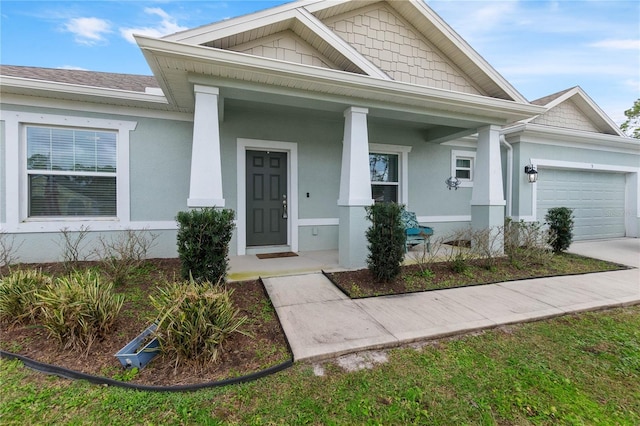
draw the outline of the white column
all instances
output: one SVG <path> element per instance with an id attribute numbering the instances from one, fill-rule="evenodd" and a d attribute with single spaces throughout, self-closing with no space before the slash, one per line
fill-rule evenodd
<path id="1" fill-rule="evenodd" d="M 350 107 L 344 113 L 345 121 L 343 145 L 340 190 L 338 206 L 367 206 L 372 204 L 370 178 L 367 121 L 368 108 Z"/>
<path id="2" fill-rule="evenodd" d="M 219 89 L 214 87 L 194 85 L 195 103 L 193 138 L 189 198 L 186 203 L 190 207 L 225 207 L 225 201 L 223 197 L 222 180 L 218 105 Z"/>
<path id="3" fill-rule="evenodd" d="M 496 126 L 489 126 L 478 129 L 478 135 L 476 161 L 473 180 L 472 205 L 497 206 L 503 206 L 506 204 L 503 191 L 502 168 L 499 135 L 500 127 Z"/>
<path id="4" fill-rule="evenodd" d="M 367 118 L 368 108 L 349 107 L 344 113 L 345 119 L 340 190 L 338 202 L 339 210 L 339 261 L 341 266 L 348 268 L 364 267 L 366 263 L 367 251 L 366 231 L 369 226 L 365 216 L 365 207 L 372 204 L 369 164 Z"/>
<path id="5" fill-rule="evenodd" d="M 504 197 L 499 133 L 500 127 L 492 125 L 478 129 L 478 137 L 476 159 L 474 170 L 472 200 L 471 198 L 472 228 L 476 230 L 483 230 L 490 229 L 497 236 L 486 242 L 496 245 L 491 249 L 495 252 L 501 252 L 503 247 L 503 234 L 498 235 L 498 229 L 504 225 L 505 209 L 506 203 Z"/>

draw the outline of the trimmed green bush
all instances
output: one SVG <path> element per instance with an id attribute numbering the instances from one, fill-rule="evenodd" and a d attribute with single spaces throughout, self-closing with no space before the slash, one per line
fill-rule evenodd
<path id="1" fill-rule="evenodd" d="M 50 336 L 56 338 L 64 348 L 84 349 L 88 351 L 94 340 L 105 337 L 113 326 L 124 302 L 124 296 L 113 293 L 113 282 L 103 282 L 99 274 L 93 271 L 73 272 L 68 276 L 58 278 L 44 288 L 36 291 L 35 296 L 39 312 L 39 321 L 49 333 Z"/>
<path id="2" fill-rule="evenodd" d="M 545 217 L 545 221 L 549 226 L 549 233 L 550 231 L 549 241 L 554 253 L 559 253 L 568 249 L 573 241 L 573 231 L 574 223 L 572 214 L 572 210 L 566 207 L 558 207 L 549 209 Z"/>
<path id="3" fill-rule="evenodd" d="M 178 253 L 181 261 L 181 275 L 183 279 L 193 279 L 199 282 L 207 281 L 215 283 L 225 283 L 228 269 L 228 257 L 229 245 L 234 227 L 233 221 L 235 216 L 234 210 L 209 208 L 203 208 L 195 210 L 179 212 L 176 219 L 179 225 L 177 236 Z"/>
<path id="4" fill-rule="evenodd" d="M 51 283 L 51 278 L 43 273 L 39 270 L 15 270 L 0 280 L 0 320 L 12 324 L 34 322 L 37 313 L 36 308 L 36 301 L 35 294 L 37 290 L 43 288 Z"/>
<path id="5" fill-rule="evenodd" d="M 368 267 L 375 279 L 379 281 L 389 281 L 396 277 L 401 271 L 401 265 L 404 258 L 405 232 L 401 219 L 401 212 L 402 206 L 394 203 L 379 203 L 366 208 L 367 215 L 367 219 L 372 222 L 372 226 L 367 230 L 366 235 L 369 245 L 368 244 L 369 253 L 367 260 Z"/>
<path id="6" fill-rule="evenodd" d="M 149 295 L 150 301 L 157 311 L 158 315 L 156 322 L 158 326 L 156 331 L 162 352 L 176 359 L 177 364 L 190 360 L 205 362 L 214 362 L 218 359 L 219 353 L 225 340 L 233 333 L 237 332 L 245 334 L 240 328 L 247 320 L 247 316 L 239 316 L 239 310 L 235 308 L 231 299 L 232 290 L 227 290 L 219 284 L 214 285 L 209 282 L 198 283 L 192 279 L 188 281 L 169 283 L 160 289 L 157 296 Z"/>

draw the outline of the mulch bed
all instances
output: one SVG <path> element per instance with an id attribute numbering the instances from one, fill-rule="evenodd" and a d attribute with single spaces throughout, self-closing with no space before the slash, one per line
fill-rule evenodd
<path id="1" fill-rule="evenodd" d="M 175 366 L 172 360 L 159 355 L 130 379 L 114 354 L 144 330 L 150 323 L 150 319 L 133 308 L 145 302 L 125 301 L 114 329 L 107 339 L 93 343 L 88 353 L 84 354 L 70 349 L 62 349 L 55 339 L 48 338 L 45 330 L 34 325 L 8 327 L 3 323 L 0 344 L 3 350 L 25 356 L 38 361 L 93 375 L 119 379 L 126 379 L 133 383 L 157 386 L 172 386 L 205 383 L 244 375 L 276 365 L 290 359 L 287 343 L 274 311 L 261 283 L 256 280 L 226 284 L 235 291 L 232 296 L 234 303 L 249 320 L 244 327 L 253 337 L 235 334 L 225 342 L 219 361 L 215 364 Z M 151 259 L 148 265 L 153 272 L 131 285 L 138 286 L 143 297 L 154 292 L 158 283 L 167 278 L 179 277 L 179 261 L 175 259 Z M 48 273 L 61 274 L 61 264 L 20 265 L 21 268 L 36 267 Z"/>

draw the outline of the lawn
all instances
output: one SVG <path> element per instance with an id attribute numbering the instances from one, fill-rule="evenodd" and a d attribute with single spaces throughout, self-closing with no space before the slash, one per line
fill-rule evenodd
<path id="1" fill-rule="evenodd" d="M 481 333 L 427 343 L 421 347 L 394 349 L 377 356 L 388 360 L 369 369 L 346 373 L 335 359 L 320 366 L 302 363 L 282 372 L 251 383 L 187 393 L 155 393 L 97 386 L 44 375 L 30 371 L 15 361 L 0 360 L 0 423 L 10 425 L 63 423 L 68 424 L 445 424 L 599 424 L 636 425 L 640 423 L 640 306 L 566 316 L 539 322 L 498 328 Z"/>

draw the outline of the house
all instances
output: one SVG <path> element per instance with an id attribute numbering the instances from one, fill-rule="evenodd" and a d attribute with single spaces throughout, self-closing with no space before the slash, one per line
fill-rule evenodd
<path id="1" fill-rule="evenodd" d="M 148 229 L 159 236 L 153 256 L 175 257 L 176 212 L 210 205 L 236 210 L 237 226 L 231 245 L 231 256 L 273 251 L 338 250 L 342 267 L 362 267 L 367 253 L 365 207 L 376 201 L 396 201 L 416 212 L 420 221 L 441 235 L 460 227 L 488 228 L 502 225 L 506 216 L 529 221 L 543 220 L 546 208 L 559 205 L 575 208 L 577 239 L 639 236 L 638 175 L 640 168 L 639 141 L 627 138 L 579 86 L 530 103 L 421 0 L 395 1 L 303 0 L 159 38 L 135 37 L 154 77 L 12 66 L 1 66 L 0 230 L 22 241 L 19 254 L 21 261 L 59 260 L 59 231 L 89 230 L 90 239 L 130 229 Z M 531 184 L 522 170 L 529 164 L 538 169 L 539 182 Z M 460 185 L 454 192 L 444 183 L 448 177 L 458 177 Z"/>

